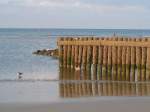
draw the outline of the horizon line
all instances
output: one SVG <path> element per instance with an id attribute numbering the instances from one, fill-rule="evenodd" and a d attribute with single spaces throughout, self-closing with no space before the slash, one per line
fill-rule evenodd
<path id="1" fill-rule="evenodd" d="M 150 30 L 150 28 L 83 28 L 85 27 L 81 28 L 75 28 L 69 27 L 71 28 L 56 27 L 57 28 L 53 27 L 55 28 L 49 27 L 0 27 L 0 29 L 62 29 L 66 30 L 64 29 L 69 30 L 74 29 L 74 30 L 78 29 L 76 30 L 80 29 L 78 30 L 85 30 L 83 29 L 90 30 Z"/>

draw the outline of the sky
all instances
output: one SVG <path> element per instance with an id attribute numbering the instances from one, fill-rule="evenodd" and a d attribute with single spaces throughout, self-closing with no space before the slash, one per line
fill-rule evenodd
<path id="1" fill-rule="evenodd" d="M 118 28 L 125 29 L 150 29 L 150 0 L 0 0 L 0 27 L 3 28 L 81 28 L 108 29 L 114 29 Z"/>

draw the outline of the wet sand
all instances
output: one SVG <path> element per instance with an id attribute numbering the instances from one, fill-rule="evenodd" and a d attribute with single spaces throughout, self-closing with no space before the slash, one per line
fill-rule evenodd
<path id="1" fill-rule="evenodd" d="M 6 103 L 0 104 L 0 112 L 143 112 L 149 112 L 150 108 L 150 97 L 127 97 L 111 98 L 111 97 L 107 99 L 92 98 L 92 99 L 77 100 L 67 101 L 59 103 L 21 103 Z"/>

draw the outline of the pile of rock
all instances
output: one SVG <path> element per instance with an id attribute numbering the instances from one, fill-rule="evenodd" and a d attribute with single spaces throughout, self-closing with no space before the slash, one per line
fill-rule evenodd
<path id="1" fill-rule="evenodd" d="M 44 49 L 42 50 L 38 50 L 34 52 L 33 53 L 33 54 L 45 56 L 50 56 L 56 58 L 58 58 L 58 49 L 52 49 L 54 50 L 48 49 Z"/>

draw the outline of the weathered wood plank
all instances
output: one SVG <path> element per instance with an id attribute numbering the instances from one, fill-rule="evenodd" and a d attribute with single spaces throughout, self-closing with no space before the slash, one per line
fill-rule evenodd
<path id="1" fill-rule="evenodd" d="M 147 42 L 134 41 L 136 42 L 132 41 L 127 42 L 123 41 L 118 41 L 112 40 L 114 41 L 110 40 L 92 40 L 84 41 L 86 40 L 82 41 L 78 40 L 74 40 L 72 41 L 58 41 L 58 45 L 60 46 L 61 45 L 83 45 L 87 46 L 91 45 L 95 46 L 94 45 L 98 46 L 102 45 L 103 46 L 128 46 L 135 47 L 133 46 L 140 47 L 150 47 L 150 42 L 146 41 Z"/>

